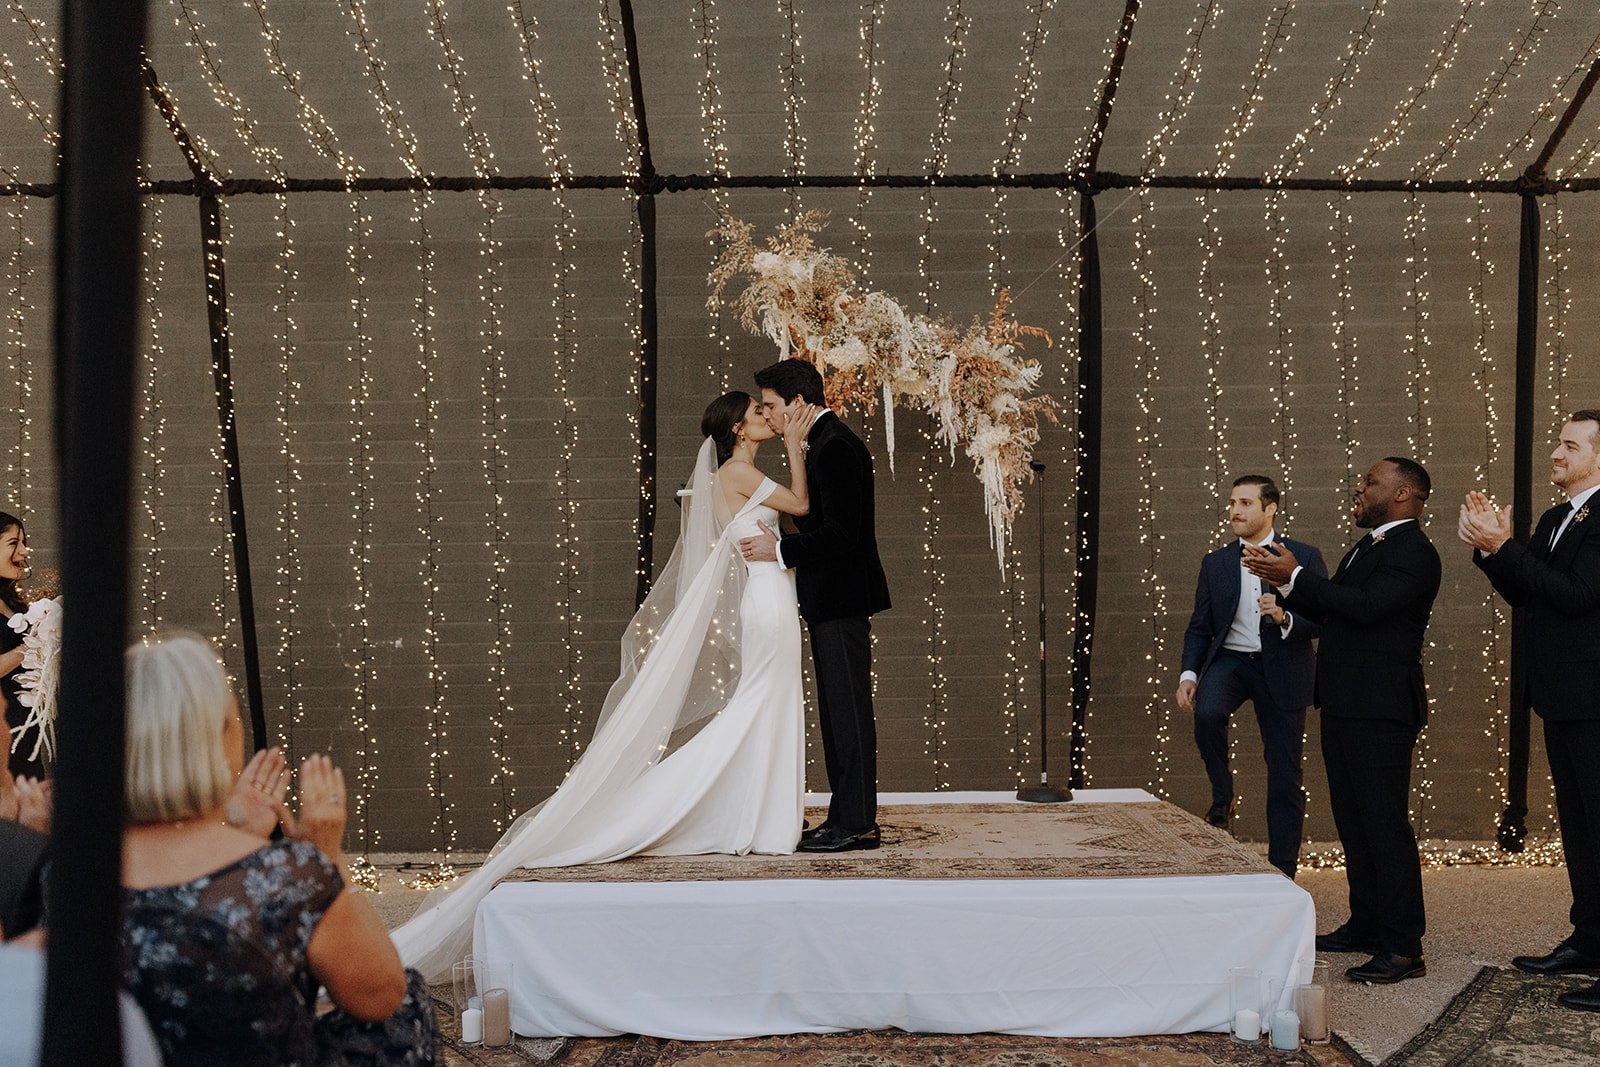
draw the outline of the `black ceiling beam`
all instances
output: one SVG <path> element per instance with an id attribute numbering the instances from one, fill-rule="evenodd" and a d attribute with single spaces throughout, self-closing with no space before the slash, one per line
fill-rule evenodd
<path id="1" fill-rule="evenodd" d="M 1600 78 L 1600 57 L 1597 57 L 1540 153 L 1524 172 L 1523 181 L 1532 185 L 1547 181 L 1546 168 Z"/>
<path id="2" fill-rule="evenodd" d="M 1372 192 L 1540 195 L 1600 190 L 1600 177 L 1553 179 L 1389 179 L 1292 178 L 1162 175 L 1148 177 L 1104 171 L 1091 175 L 1079 171 L 1005 174 L 807 175 L 656 175 L 650 184 L 651 193 L 691 192 L 718 189 L 857 188 L 1000 188 L 1075 189 L 1088 192 L 1145 187 L 1224 191 L 1296 191 L 1342 193 Z M 369 192 L 564 190 L 633 190 L 640 186 L 636 178 L 619 175 L 597 175 L 565 177 L 492 175 L 487 177 L 419 176 L 398 178 L 300 179 L 216 178 L 213 192 L 218 196 Z M 190 179 L 141 181 L 140 188 L 147 195 L 205 195 L 207 184 Z M 21 195 L 48 198 L 58 195 L 55 183 L 0 183 L 0 196 Z"/>
<path id="3" fill-rule="evenodd" d="M 1103 86 L 1094 124 L 1082 158 L 1081 170 L 1092 175 L 1097 170 L 1099 156 L 1110 119 L 1115 96 L 1119 85 L 1134 25 L 1140 6 L 1140 0 L 1127 0 L 1112 57 L 1108 66 L 1107 78 Z"/>

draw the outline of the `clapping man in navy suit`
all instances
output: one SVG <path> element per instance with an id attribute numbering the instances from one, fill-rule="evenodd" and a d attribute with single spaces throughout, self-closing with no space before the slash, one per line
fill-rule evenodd
<path id="1" fill-rule="evenodd" d="M 1261 735 L 1267 771 L 1268 856 L 1271 863 L 1293 879 L 1296 872 L 1305 807 L 1302 785 L 1302 749 L 1306 709 L 1313 699 L 1316 660 L 1311 642 L 1319 633 L 1317 624 L 1282 607 L 1271 586 L 1243 567 L 1243 545 L 1283 544 L 1314 574 L 1327 575 L 1320 551 L 1309 544 L 1277 537 L 1274 528 L 1280 493 L 1270 477 L 1248 475 L 1235 479 L 1229 499 L 1229 522 L 1238 539 L 1205 555 L 1198 578 L 1193 615 L 1186 631 L 1177 703 L 1194 715 L 1194 735 L 1211 784 L 1212 802 L 1207 818 L 1214 826 L 1229 827 L 1236 805 L 1228 751 L 1227 727 L 1231 715 L 1247 700 L 1252 702 Z"/>
<path id="2" fill-rule="evenodd" d="M 1600 409 L 1575 411 L 1563 426 L 1551 460 L 1551 480 L 1567 499 L 1544 513 L 1527 543 L 1512 539 L 1509 509 L 1495 509 L 1483 493 L 1469 493 L 1460 513 L 1459 535 L 1474 548 L 1474 561 L 1527 627 L 1529 668 L 1512 677 L 1544 722 L 1546 745 L 1573 902 L 1569 913 L 1574 932 L 1546 955 L 1517 957 L 1512 962 L 1523 971 L 1539 974 L 1580 973 L 1600 977 L 1600 532 L 1600 521 L 1590 521 L 1590 510 L 1600 512 Z M 1600 1012 L 1600 984 L 1559 995 L 1558 1000 L 1565 1007 Z"/>

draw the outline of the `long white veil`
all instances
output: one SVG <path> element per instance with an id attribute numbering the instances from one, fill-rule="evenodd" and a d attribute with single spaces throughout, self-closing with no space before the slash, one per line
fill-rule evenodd
<path id="1" fill-rule="evenodd" d="M 608 854 L 604 827 L 627 802 L 628 786 L 677 748 L 724 705 L 737 686 L 740 660 L 740 605 L 746 569 L 726 528 L 732 519 L 717 490 L 715 444 L 709 437 L 701 446 L 682 506 L 680 537 L 651 591 L 622 636 L 620 671 L 607 696 L 590 743 L 554 794 L 516 819 L 480 869 L 428 894 L 414 917 L 392 933 L 403 960 L 435 981 L 469 950 L 477 904 L 500 879 L 517 867 L 548 867 L 607 861 L 629 853 Z"/>

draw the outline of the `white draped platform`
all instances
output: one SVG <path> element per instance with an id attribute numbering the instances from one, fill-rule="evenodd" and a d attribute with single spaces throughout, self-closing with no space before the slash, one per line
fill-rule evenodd
<path id="1" fill-rule="evenodd" d="M 1277 873 L 1174 877 L 899 879 L 841 877 L 707 881 L 502 882 L 480 904 L 474 932 L 474 954 L 516 966 L 511 1015 L 516 1033 L 531 1036 L 600 1036 L 630 1033 L 689 1040 L 719 1040 L 775 1034 L 894 1027 L 913 1032 L 988 1032 L 1081 1037 L 1176 1033 L 1227 1029 L 1229 968 L 1252 967 L 1280 983 L 1288 1007 L 1302 962 L 1314 958 L 1315 917 L 1310 895 Z M 884 794 L 879 804 L 994 804 L 1012 797 L 996 793 Z M 1141 790 L 1080 790 L 1073 803 L 1148 802 L 1156 799 Z"/>

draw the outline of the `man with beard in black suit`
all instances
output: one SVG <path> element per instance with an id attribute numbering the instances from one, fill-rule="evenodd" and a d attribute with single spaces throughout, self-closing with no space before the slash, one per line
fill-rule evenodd
<path id="1" fill-rule="evenodd" d="M 1425 925 L 1419 851 L 1409 816 L 1410 781 L 1414 749 L 1428 709 L 1421 648 L 1441 579 L 1440 557 L 1418 523 L 1432 485 L 1424 467 L 1409 458 L 1391 457 L 1376 462 L 1355 486 L 1352 510 L 1356 526 L 1370 531 L 1346 555 L 1331 578 L 1321 578 L 1283 548 L 1246 546 L 1245 567 L 1276 587 L 1288 608 L 1321 624 L 1316 683 L 1330 804 L 1346 857 L 1351 918 L 1335 931 L 1317 937 L 1318 952 L 1369 952 L 1373 958 L 1344 972 L 1353 981 L 1386 984 L 1426 974 L 1421 941 Z"/>
<path id="2" fill-rule="evenodd" d="M 1589 523 L 1591 506 L 1600 511 L 1600 500 L 1593 499 L 1600 486 L 1600 409 L 1574 411 L 1562 428 L 1552 458 L 1551 480 L 1568 499 L 1544 513 L 1527 543 L 1512 539 L 1509 508 L 1496 510 L 1482 492 L 1469 493 L 1461 510 L 1459 535 L 1474 548 L 1474 561 L 1525 625 L 1530 660 L 1526 673 L 1513 679 L 1544 722 L 1546 745 L 1573 902 L 1569 913 L 1574 932 L 1547 955 L 1515 957 L 1513 964 L 1530 974 L 1600 974 L 1600 757 L 1600 549 L 1599 523 Z M 1578 1010 L 1600 1012 L 1600 985 L 1559 995 L 1560 1004 Z"/>

